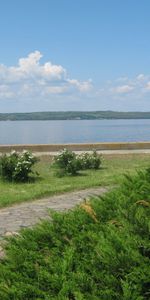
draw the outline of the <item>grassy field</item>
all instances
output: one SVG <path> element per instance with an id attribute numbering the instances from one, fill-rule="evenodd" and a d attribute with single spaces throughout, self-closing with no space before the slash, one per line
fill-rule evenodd
<path id="1" fill-rule="evenodd" d="M 55 177 L 55 170 L 51 168 L 51 158 L 47 156 L 48 157 L 41 157 L 41 161 L 37 164 L 36 169 L 40 174 L 40 177 L 33 182 L 23 184 L 7 183 L 0 180 L 0 207 L 8 206 L 14 203 L 36 199 L 56 194 L 97 186 L 105 186 L 118 184 L 121 180 L 124 173 L 128 173 L 133 174 L 136 170 L 140 169 L 141 170 L 145 168 L 150 166 L 150 155 L 136 154 L 131 155 L 114 155 L 112 156 L 108 155 L 104 157 L 101 169 L 96 171 L 90 170 L 86 171 L 82 171 L 79 176 L 66 176 L 61 178 Z"/>
<path id="2" fill-rule="evenodd" d="M 150 300 L 150 276 L 149 263 L 150 255 L 149 232 L 150 202 L 150 171 L 148 172 L 141 172 L 133 176 L 126 176 L 123 183 L 117 189 L 102 197 L 83 203 L 75 209 L 66 213 L 51 213 L 53 221 L 45 221 L 32 229 L 27 229 L 23 230 L 20 236 L 12 238 L 7 245 L 6 258 L 0 262 L 0 299 L 5 300 L 26 300 L 28 299 L 63 300 Z M 117 161 L 110 159 L 108 165 L 109 173 L 114 172 L 110 178 L 110 182 L 117 182 L 112 179 L 117 170 L 123 171 L 128 169 L 132 170 L 139 166 L 137 163 L 137 158 L 119 161 L 117 157 Z M 143 166 L 146 160 L 143 157 Z M 141 162 L 140 166 L 142 166 L 142 157 Z"/>

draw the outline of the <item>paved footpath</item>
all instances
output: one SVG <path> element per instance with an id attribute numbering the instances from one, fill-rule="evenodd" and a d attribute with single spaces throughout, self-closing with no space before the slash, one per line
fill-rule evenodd
<path id="1" fill-rule="evenodd" d="M 85 199 L 86 199 L 93 195 L 98 196 L 108 191 L 108 187 L 99 187 L 78 191 L 65 193 L 60 195 L 52 196 L 51 197 L 38 200 L 35 200 L 31 202 L 25 202 L 4 208 L 0 209 L 0 243 L 2 244 L 4 237 L 14 235 L 22 228 L 31 227 L 43 219 L 50 218 L 49 214 L 48 209 L 53 209 L 57 211 L 63 211 L 71 209 Z M 4 256 L 3 248 L 1 244 L 0 249 L 0 257 Z"/>
<path id="2" fill-rule="evenodd" d="M 123 154 L 121 155 L 140 154 L 150 154 L 150 149 L 128 149 L 128 150 L 123 149 L 120 149 L 116 150 L 97 150 L 98 155 L 99 154 L 106 155 L 118 155 Z M 55 151 L 43 152 L 45 151 L 39 152 L 35 152 L 33 151 L 32 153 L 37 156 L 54 156 L 59 154 L 61 152 L 59 151 Z M 91 153 L 94 151 L 86 150 L 81 151 L 77 150 L 79 151 L 72 151 L 79 155 L 86 152 Z M 0 156 L 3 155 L 2 151 L 1 153 L 0 151 Z"/>
<path id="3" fill-rule="evenodd" d="M 103 155 L 122 155 L 120 154 L 124 155 L 137 154 L 150 154 L 150 149 L 129 149 L 127 150 L 121 149 L 117 150 L 96 150 L 97 153 Z M 56 151 L 50 152 L 50 151 L 48 152 L 33 152 L 33 154 L 40 157 L 41 156 L 54 156 L 59 154 L 60 152 L 61 151 Z M 88 150 L 83 150 L 85 151 L 72 151 L 79 155 L 86 152 L 91 153 L 94 151 L 90 150 L 92 151 Z M 2 154 L 1 152 L 0 155 Z"/>

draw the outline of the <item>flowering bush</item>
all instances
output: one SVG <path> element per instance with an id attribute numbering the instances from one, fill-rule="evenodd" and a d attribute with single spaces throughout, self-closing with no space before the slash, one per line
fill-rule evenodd
<path id="1" fill-rule="evenodd" d="M 86 153 L 86 152 L 82 154 L 79 156 L 80 164 L 82 167 L 82 169 L 99 169 L 101 164 L 101 158 L 97 153 L 96 151 L 93 151 L 93 153 Z"/>
<path id="2" fill-rule="evenodd" d="M 61 175 L 67 174 L 76 175 L 77 173 L 81 168 L 80 161 L 77 159 L 76 154 L 71 151 L 64 149 L 65 150 L 61 151 L 59 155 L 54 158 L 54 163 L 55 165 L 59 170 L 58 174 Z"/>
<path id="3" fill-rule="evenodd" d="M 66 149 L 64 149 L 59 155 L 54 158 L 54 163 L 56 167 L 57 167 L 59 171 L 56 173 L 59 175 L 63 175 L 68 174 L 75 175 L 79 172 L 77 171 L 88 169 L 97 169 L 100 167 L 101 163 L 101 158 L 97 153 L 96 151 L 93 151 L 93 153 L 84 153 L 81 155 L 77 155 L 73 152 Z"/>
<path id="4" fill-rule="evenodd" d="M 12 151 L 10 154 L 6 155 L 6 154 L 1 157 L 0 160 L 0 172 L 2 177 L 7 180 L 12 181 L 20 182 L 24 182 L 28 181 L 29 177 L 29 176 L 32 172 L 33 174 L 32 167 L 37 161 L 37 158 L 31 153 L 28 151 L 24 151 L 21 153 L 17 153 L 16 151 Z"/>

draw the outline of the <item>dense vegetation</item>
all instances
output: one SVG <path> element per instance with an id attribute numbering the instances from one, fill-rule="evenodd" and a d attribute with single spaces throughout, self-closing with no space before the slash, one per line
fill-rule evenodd
<path id="1" fill-rule="evenodd" d="M 0 113 L 0 121 L 10 120 L 12 121 L 19 120 L 17 121 L 26 120 L 75 120 L 82 119 L 80 120 L 109 119 L 150 119 L 150 112 L 126 112 L 106 111 L 68 111 L 62 112 L 41 112 L 21 113 Z"/>
<path id="2" fill-rule="evenodd" d="M 25 300 L 30 299 L 63 300 L 150 300 L 150 284 L 149 280 L 150 276 L 149 265 L 150 252 L 149 235 L 150 191 L 150 171 L 140 172 L 134 176 L 126 176 L 123 183 L 120 187 L 103 197 L 94 199 L 90 202 L 85 202 L 74 210 L 63 214 L 55 213 L 51 213 L 53 221 L 45 221 L 32 230 L 24 230 L 19 237 L 11 239 L 7 246 L 7 256 L 0 264 L 0 299 L 7 300 Z"/>

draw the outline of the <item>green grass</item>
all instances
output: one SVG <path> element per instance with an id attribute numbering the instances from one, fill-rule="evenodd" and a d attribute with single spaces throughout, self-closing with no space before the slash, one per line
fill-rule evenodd
<path id="1" fill-rule="evenodd" d="M 105 156 L 102 164 L 102 168 L 96 171 L 92 170 L 82 171 L 79 176 L 66 176 L 61 178 L 55 177 L 55 170 L 51 168 L 51 158 L 47 157 L 42 157 L 40 162 L 37 164 L 36 169 L 40 174 L 40 176 L 35 182 L 25 183 L 12 183 L 4 182 L 0 179 L 0 207 L 8 206 L 14 203 L 36 199 L 56 194 L 98 186 L 103 186 L 114 185 L 121 181 L 122 175 L 126 172 L 133 174 L 138 169 L 143 169 L 148 166 L 150 166 L 150 155 L 137 155 L 125 155 Z"/>
<path id="2" fill-rule="evenodd" d="M 31 299 L 36 300 L 40 299 L 51 300 L 146 300 L 150 299 L 150 275 L 149 264 L 150 254 L 149 231 L 150 203 L 150 174 L 142 172 L 137 175 L 125 178 L 123 184 L 114 191 L 100 198 L 93 198 L 91 202 L 86 202 L 76 209 L 64 214 L 56 213 L 52 213 L 53 221 L 45 221 L 33 229 L 24 230 L 20 236 L 16 238 L 11 238 L 7 246 L 7 255 L 5 259 L 0 262 L 0 299 L 7 300 L 24 300 Z"/>

